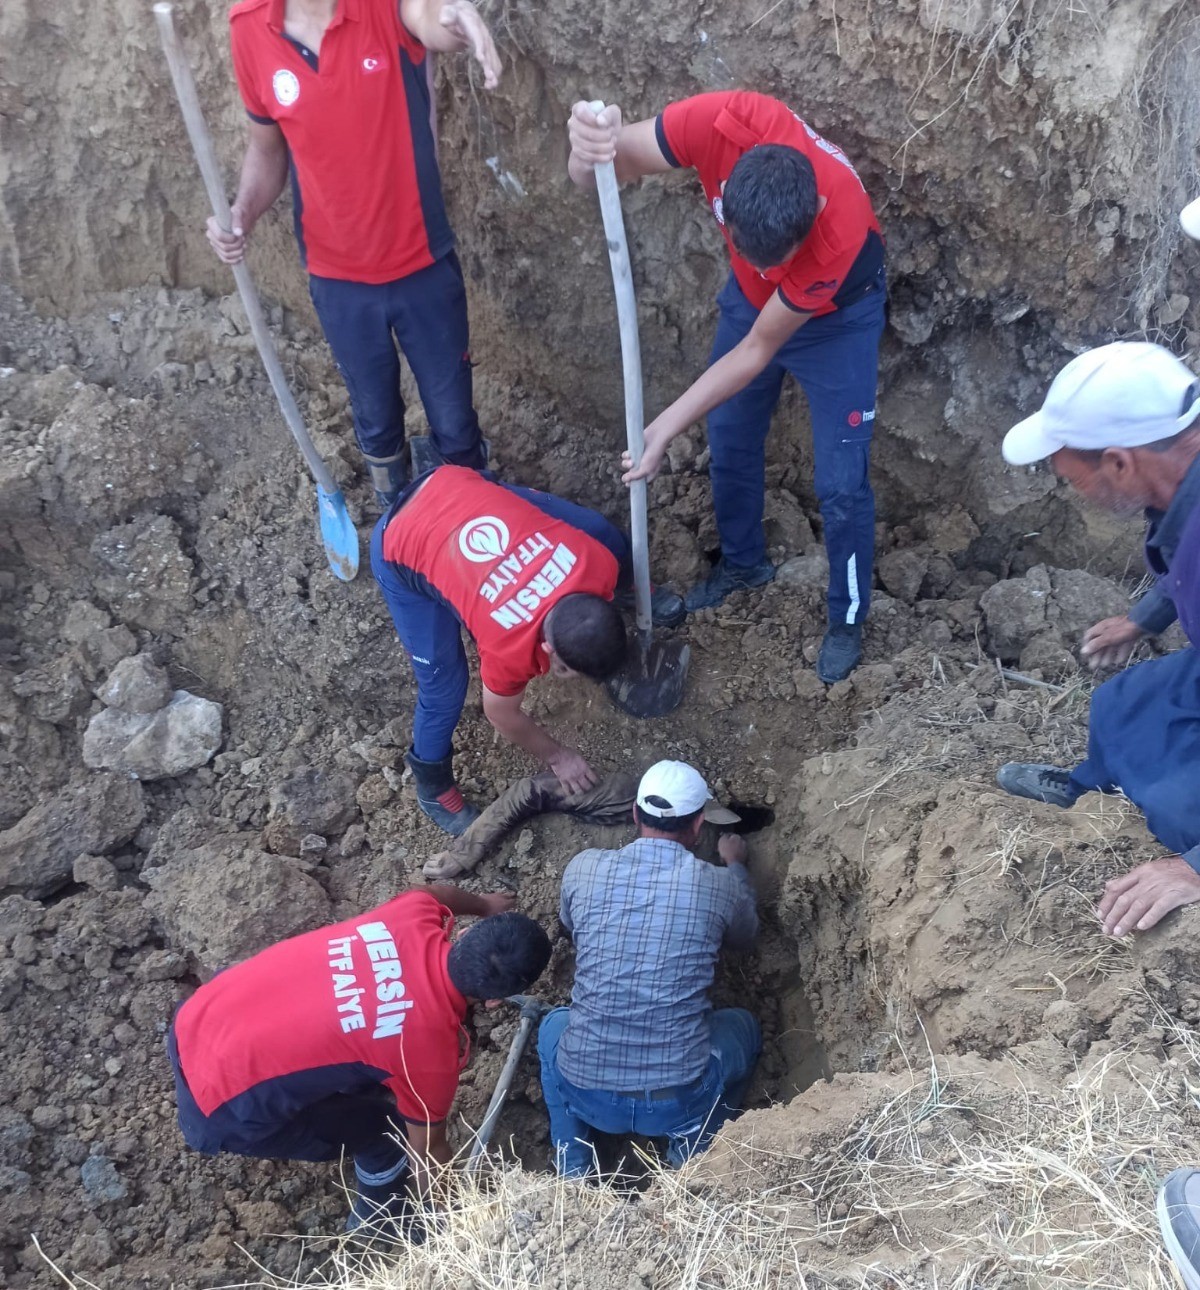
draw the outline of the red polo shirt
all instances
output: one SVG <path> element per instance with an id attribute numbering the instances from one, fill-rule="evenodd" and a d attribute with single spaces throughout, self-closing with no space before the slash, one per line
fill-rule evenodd
<path id="1" fill-rule="evenodd" d="M 411 890 L 379 907 L 340 923 L 286 940 L 218 974 L 182 1005 L 173 1024 L 180 1064 L 192 1096 L 206 1116 L 233 1101 L 240 1118 L 263 1126 L 284 1123 L 314 1101 L 381 1083 L 392 1092 L 402 1117 L 414 1123 L 440 1123 L 448 1115 L 468 1053 L 462 1024 L 467 1005 L 445 971 L 454 916 L 430 894 Z"/>
<path id="2" fill-rule="evenodd" d="M 445 212 L 430 123 L 424 47 L 400 22 L 397 0 L 340 0 L 317 56 L 283 34 L 285 0 L 241 0 L 229 13 L 233 59 L 240 94 L 252 119 L 281 127 L 290 152 L 296 234 L 307 270 L 318 276 L 375 284 L 403 278 L 433 263 L 453 248 L 453 235 Z"/>
<path id="3" fill-rule="evenodd" d="M 864 188 L 850 161 L 839 148 L 825 140 L 781 102 L 759 93 L 735 91 L 704 94 L 669 105 L 656 120 L 657 138 L 665 159 L 672 165 L 695 167 L 728 247 L 734 274 L 745 296 L 760 310 L 776 290 L 783 303 L 795 311 L 823 315 L 857 298 L 877 277 L 884 260 L 881 231 Z M 784 144 L 804 153 L 814 168 L 818 194 L 827 201 L 797 252 L 783 265 L 762 273 L 736 252 L 722 216 L 722 190 L 737 160 L 758 144 Z"/>
<path id="4" fill-rule="evenodd" d="M 482 683 L 496 695 L 519 695 L 531 679 L 548 672 L 549 660 L 541 646 L 544 617 L 567 594 L 590 593 L 611 601 L 619 570 L 616 558 L 602 543 L 568 524 L 551 517 L 531 503 L 466 467 L 442 466 L 389 523 L 383 537 L 383 557 L 418 574 L 458 617 L 477 644 Z"/>

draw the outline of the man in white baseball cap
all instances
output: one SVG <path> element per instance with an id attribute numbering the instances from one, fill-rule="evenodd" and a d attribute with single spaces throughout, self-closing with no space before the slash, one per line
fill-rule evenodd
<path id="1" fill-rule="evenodd" d="M 1106 933 L 1116 936 L 1154 926 L 1168 911 L 1200 899 L 1200 626 L 1200 379 L 1166 349 L 1153 344 L 1125 342 L 1099 347 L 1072 360 L 1055 379 L 1040 410 L 1007 432 L 1002 453 L 1011 464 L 1026 465 L 1048 458 L 1053 470 L 1087 499 L 1117 514 L 1145 513 L 1148 524 L 1144 556 L 1158 584 L 1127 616 L 1098 623 L 1085 634 L 1082 652 L 1095 667 L 1125 664 L 1138 638 L 1165 629 L 1177 615 L 1191 645 L 1184 650 L 1124 670 L 1095 690 L 1091 706 L 1087 760 L 1072 770 L 1032 763 L 1008 763 L 999 770 L 997 780 L 1007 792 L 1067 808 L 1089 791 L 1121 791 L 1144 811 L 1150 832 L 1173 852 L 1108 883 L 1098 909 Z"/>
<path id="2" fill-rule="evenodd" d="M 716 805 L 702 776 L 685 762 L 659 761 L 642 776 L 633 805 L 639 837 L 621 850 L 584 850 L 569 863 L 561 885 L 560 920 L 576 945 L 576 971 L 570 1008 L 555 1009 L 541 1022 L 538 1047 L 556 1169 L 564 1176 L 584 1177 L 595 1164 L 590 1132 L 667 1138 L 667 1161 L 676 1166 L 705 1147 L 721 1125 L 740 1110 L 762 1043 L 756 1018 L 743 1008 L 713 1009 L 707 997 L 721 948 L 750 949 L 759 928 L 754 896 L 745 870 L 746 846 L 741 836 L 723 834 L 717 847 L 724 866 L 708 864 L 691 854 L 705 821 L 732 824 L 738 817 Z"/>

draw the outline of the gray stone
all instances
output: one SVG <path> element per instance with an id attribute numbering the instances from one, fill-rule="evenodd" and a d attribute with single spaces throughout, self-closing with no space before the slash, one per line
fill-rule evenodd
<path id="1" fill-rule="evenodd" d="M 128 1186 L 120 1176 L 113 1162 L 106 1156 L 99 1154 L 89 1157 L 83 1164 L 80 1171 L 81 1179 L 84 1189 L 94 1202 L 114 1202 L 124 1199 L 128 1194 Z"/>
<path id="2" fill-rule="evenodd" d="M 0 833 L 0 894 L 19 892 L 37 900 L 52 894 L 70 882 L 76 859 L 82 854 L 107 855 L 131 841 L 146 817 L 141 785 L 125 776 L 100 774 L 80 783 L 66 786 L 27 813 L 12 828 Z"/>
<path id="3" fill-rule="evenodd" d="M 823 587 L 828 583 L 829 570 L 827 558 L 823 550 L 818 549 L 809 554 L 790 559 L 781 564 L 776 571 L 776 582 L 786 587 Z"/>
<path id="4" fill-rule="evenodd" d="M 908 604 L 912 604 L 918 599 L 929 565 L 928 554 L 912 548 L 905 548 L 889 552 L 879 558 L 877 565 L 880 581 L 891 595 Z"/>
<path id="5" fill-rule="evenodd" d="M 1114 581 L 1082 570 L 1050 569 L 1049 574 L 1053 590 L 1049 618 L 1065 643 L 1075 647 L 1088 627 L 1105 618 L 1127 615 L 1131 607 L 1129 594 Z"/>
<path id="6" fill-rule="evenodd" d="M 71 876 L 76 884 L 87 886 L 96 890 L 109 891 L 116 890 L 119 885 L 119 875 L 115 866 L 105 857 L 83 854 L 76 858 Z"/>
<path id="7" fill-rule="evenodd" d="M 122 771 L 141 780 L 154 780 L 181 775 L 207 763 L 220 747 L 222 736 L 222 709 L 220 705 L 181 690 L 175 692 L 168 704 L 153 714 L 126 712 L 116 708 L 105 709 L 90 720 L 83 741 L 83 761 L 90 767 Z"/>
<path id="8" fill-rule="evenodd" d="M 1040 672 L 1045 679 L 1054 680 L 1076 672 L 1078 667 L 1075 657 L 1054 633 L 1046 633 L 1036 637 L 1021 650 L 1018 662 L 1019 669 L 1024 672 Z"/>
<path id="9" fill-rule="evenodd" d="M 1017 660 L 1024 646 L 1046 629 L 1047 613 L 1052 586 L 1045 566 L 1035 566 L 1024 578 L 1004 580 L 987 589 L 981 598 L 980 605 L 984 615 L 990 646 L 993 653 L 1005 660 Z"/>
<path id="10" fill-rule="evenodd" d="M 167 516 L 157 515 L 114 528 L 96 538 L 90 548 L 105 570 L 95 581 L 96 591 L 106 599 L 117 617 L 132 625 L 157 633 L 178 632 L 181 619 L 193 609 L 191 586 L 194 571 L 192 562 L 182 549 L 182 532 L 176 521 Z"/>
<path id="11" fill-rule="evenodd" d="M 315 834 L 327 839 L 336 836 L 357 818 L 356 779 L 348 773 L 303 766 L 272 786 L 270 791 L 268 821 L 263 833 L 264 846 L 277 854 L 296 856 L 300 855 L 302 839 L 307 835 Z"/>
<path id="12" fill-rule="evenodd" d="M 152 889 L 145 902 L 163 927 L 170 948 L 188 955 L 204 975 L 210 975 L 294 934 L 314 929 L 329 921 L 331 909 L 323 887 L 289 860 L 258 850 L 253 835 L 239 835 L 178 853 L 160 867 L 143 870 L 142 876 Z"/>
<path id="13" fill-rule="evenodd" d="M 171 702 L 172 690 L 166 671 L 160 667 L 145 653 L 121 660 L 95 694 L 105 705 L 135 714 L 153 714 Z"/>

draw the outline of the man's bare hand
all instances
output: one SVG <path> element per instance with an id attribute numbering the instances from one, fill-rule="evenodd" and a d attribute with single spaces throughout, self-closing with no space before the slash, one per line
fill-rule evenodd
<path id="1" fill-rule="evenodd" d="M 598 781 L 598 777 L 584 758 L 577 750 L 564 747 L 549 762 L 550 768 L 556 775 L 566 791 L 573 795 L 584 791 L 594 786 Z"/>
<path id="2" fill-rule="evenodd" d="M 469 51 L 482 68 L 485 88 L 491 90 L 498 86 L 501 70 L 499 54 L 489 30 L 473 5 L 465 0 L 455 0 L 441 8 L 439 18 L 440 25 L 462 42 L 463 48 Z"/>
<path id="3" fill-rule="evenodd" d="M 1153 927 L 1168 913 L 1180 907 L 1200 900 L 1200 875 L 1180 856 L 1172 855 L 1139 865 L 1127 874 L 1108 882 L 1098 908 L 1105 934 L 1118 938 L 1134 930 L 1144 931 Z"/>
<path id="4" fill-rule="evenodd" d="M 1119 667 L 1128 661 L 1136 645 L 1147 633 L 1127 616 L 1107 618 L 1095 624 L 1086 631 L 1082 639 L 1081 654 L 1092 669 Z"/>
<path id="5" fill-rule="evenodd" d="M 718 853 L 725 865 L 734 864 L 745 865 L 748 853 L 748 848 L 744 838 L 738 835 L 726 833 L 720 836 L 718 843 Z"/>
<path id="6" fill-rule="evenodd" d="M 218 258 L 224 263 L 232 266 L 244 261 L 245 249 L 249 230 L 245 228 L 245 220 L 242 210 L 235 204 L 231 209 L 231 228 L 229 232 L 223 231 L 214 216 L 210 216 L 206 225 L 206 235 Z"/>
<path id="7" fill-rule="evenodd" d="M 570 161 L 579 167 L 594 167 L 598 164 L 614 161 L 617 153 L 617 141 L 622 122 L 621 110 L 616 104 L 608 104 L 598 115 L 588 102 L 580 101 L 573 105 L 568 123 L 568 133 L 570 145 Z"/>
<path id="8" fill-rule="evenodd" d="M 487 906 L 485 917 L 512 911 L 516 908 L 517 902 L 515 894 L 507 892 L 482 893 L 481 899 Z"/>

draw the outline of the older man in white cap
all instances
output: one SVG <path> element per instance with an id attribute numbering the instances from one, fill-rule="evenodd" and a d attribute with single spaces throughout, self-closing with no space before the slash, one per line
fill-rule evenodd
<path id="1" fill-rule="evenodd" d="M 1191 647 L 1124 670 L 1096 690 L 1091 701 L 1088 759 L 1072 770 L 1039 764 L 1008 763 L 996 777 L 1007 792 L 1068 808 L 1085 792 L 1120 790 L 1144 811 L 1149 829 L 1173 854 L 1140 866 L 1107 884 L 1099 909 L 1105 932 L 1113 936 L 1150 928 L 1173 909 L 1200 899 L 1200 658 L 1196 648 L 1200 641 L 1200 379 L 1166 349 L 1150 343 L 1111 343 L 1078 356 L 1056 376 L 1041 410 L 1009 431 L 1003 443 L 1004 459 L 1019 466 L 1048 459 L 1054 471 L 1087 499 L 1117 514 L 1145 513 L 1148 524 L 1144 555 L 1158 585 L 1128 618 L 1101 622 L 1086 635 L 1083 652 L 1104 663 L 1125 662 L 1134 641 L 1150 629 L 1162 630 L 1177 614 Z"/>
<path id="2" fill-rule="evenodd" d="M 717 847 L 724 866 L 710 865 L 691 854 L 707 816 L 714 823 L 734 823 L 738 818 L 714 804 L 706 782 L 693 767 L 677 761 L 660 761 L 646 772 L 638 786 L 634 809 L 639 838 L 618 851 L 586 850 L 570 861 L 562 882 L 560 919 L 576 945 L 577 959 L 571 1006 L 551 1011 L 540 1026 L 538 1047 L 556 1169 L 565 1177 L 584 1177 L 595 1164 L 590 1132 L 667 1138 L 667 1161 L 675 1166 L 706 1146 L 719 1127 L 740 1110 L 761 1046 L 761 1028 L 751 1012 L 740 1008 L 713 1010 L 707 995 L 721 948 L 750 949 L 759 928 L 754 897 L 745 869 L 746 847 L 742 837 L 723 834 Z"/>

